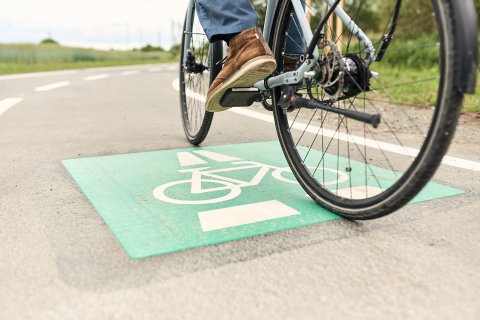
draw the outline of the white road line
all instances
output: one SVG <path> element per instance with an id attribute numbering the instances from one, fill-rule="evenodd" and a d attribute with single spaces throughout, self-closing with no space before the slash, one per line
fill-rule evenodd
<path id="1" fill-rule="evenodd" d="M 171 66 L 167 66 L 166 65 L 165 70 L 171 71 L 178 70 L 178 66 L 176 65 L 169 65 Z"/>
<path id="2" fill-rule="evenodd" d="M 359 145 L 365 145 L 369 147 L 407 156 L 414 157 L 419 151 L 418 149 L 410 148 L 385 142 L 375 140 L 349 134 L 341 133 L 326 129 L 322 129 L 316 126 L 315 126 L 297 122 L 291 127 L 294 129 L 311 133 L 316 134 L 320 132 L 327 137 L 331 137 L 335 136 L 335 138 L 344 141 L 354 142 Z M 473 161 L 456 157 L 448 156 L 444 156 L 442 163 L 451 166 L 474 171 L 480 171 L 480 162 Z M 273 124 L 274 124 L 273 114 L 266 114 L 243 108 L 231 108 L 228 111 L 259 120 Z M 197 100 L 205 102 L 205 97 L 197 93 L 187 91 L 187 95 Z M 172 83 L 172 87 L 177 91 L 179 91 L 179 86 L 178 79 L 175 79 Z"/>
<path id="3" fill-rule="evenodd" d="M 103 79 L 109 78 L 111 76 L 108 74 L 100 74 L 91 76 L 84 77 L 85 82 L 86 81 L 91 81 Z"/>
<path id="4" fill-rule="evenodd" d="M 165 69 L 163 68 L 158 67 L 156 68 L 152 68 L 148 69 L 148 72 L 157 72 L 162 71 Z"/>
<path id="5" fill-rule="evenodd" d="M 76 69 L 72 70 L 54 71 L 29 73 L 6 75 L 0 75 L 0 81 L 20 79 L 35 78 L 53 76 L 61 76 L 66 75 L 77 74 L 81 72 L 106 72 L 126 70 L 130 70 L 133 68 L 145 68 L 156 69 L 155 65 L 132 65 L 128 66 L 112 67 L 88 68 L 80 70 Z M 157 71 L 163 71 L 166 66 L 159 67 Z M 176 66 L 168 66 L 171 68 L 179 68 Z"/>
<path id="6" fill-rule="evenodd" d="M 78 73 L 81 71 L 77 70 L 68 70 L 64 71 L 46 72 L 29 73 L 21 74 L 17 74 L 0 76 L 0 81 L 6 80 L 23 79 L 30 78 L 34 78 L 50 76 L 69 75 Z"/>
<path id="7" fill-rule="evenodd" d="M 0 116 L 9 109 L 15 105 L 23 100 L 23 98 L 18 98 L 8 98 L 1 100 L 0 101 Z"/>
<path id="8" fill-rule="evenodd" d="M 288 206 L 277 200 L 270 201 L 267 201 L 244 205 L 230 207 L 200 212 L 199 211 L 198 215 L 203 233 L 205 232 L 239 226 L 264 221 L 286 217 L 301 214 L 298 211 Z"/>
<path id="9" fill-rule="evenodd" d="M 186 95 L 191 98 L 205 103 L 206 101 L 206 99 L 204 95 L 194 92 L 188 89 L 186 91 Z M 177 77 L 172 83 L 172 87 L 175 89 L 173 90 L 179 91 L 179 79 Z"/>
<path id="10" fill-rule="evenodd" d="M 172 86 L 175 91 L 179 91 L 180 90 L 179 85 L 179 78 L 175 78 L 172 82 Z"/>
<path id="11" fill-rule="evenodd" d="M 181 166 L 187 166 L 203 164 L 207 164 L 207 162 L 198 157 L 193 154 L 189 152 L 178 152 L 177 155 L 177 157 Z"/>
<path id="12" fill-rule="evenodd" d="M 128 70 L 123 72 L 120 74 L 126 76 L 131 75 L 135 75 L 139 73 L 139 70 Z"/>
<path id="13" fill-rule="evenodd" d="M 57 82 L 42 86 L 35 88 L 35 91 L 41 92 L 48 91 L 69 85 L 71 83 L 68 81 L 60 81 L 62 82 Z"/>
<path id="14" fill-rule="evenodd" d="M 359 145 L 365 145 L 371 148 L 378 149 L 402 155 L 413 157 L 418 154 L 419 150 L 402 146 L 371 139 L 366 139 L 362 137 L 348 134 L 335 132 L 333 130 L 323 129 L 316 126 L 304 124 L 304 123 L 297 122 L 291 127 L 294 129 L 311 133 L 316 134 L 320 131 L 326 137 L 331 137 L 335 136 L 335 138 L 344 141 L 354 142 Z M 473 161 L 456 157 L 448 156 L 448 155 L 443 158 L 442 163 L 451 166 L 474 171 L 480 171 L 480 162 Z M 231 108 L 229 111 L 246 116 L 274 124 L 273 116 L 250 110 L 241 108 Z"/>

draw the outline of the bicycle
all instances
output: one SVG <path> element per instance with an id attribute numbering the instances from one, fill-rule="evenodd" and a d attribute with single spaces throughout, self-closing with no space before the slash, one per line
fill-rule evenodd
<path id="1" fill-rule="evenodd" d="M 154 197 L 163 202 L 184 205 L 193 205 L 217 203 L 231 200 L 237 197 L 241 194 L 241 188 L 250 187 L 259 185 L 265 176 L 271 171 L 272 177 L 281 182 L 297 184 L 297 181 L 283 176 L 283 172 L 289 172 L 289 167 L 283 168 L 252 161 L 232 161 L 232 167 L 219 169 L 210 169 L 210 167 L 199 167 L 188 169 L 179 170 L 178 172 L 185 173 L 191 173 L 191 179 L 174 181 L 160 185 L 154 189 L 153 193 Z M 190 186 L 190 195 L 207 193 L 206 194 L 212 195 L 209 199 L 193 200 L 178 199 L 169 195 L 168 189 L 174 187 L 184 185 Z M 344 182 L 348 180 L 348 175 L 342 172 L 336 171 L 332 169 L 325 168 L 330 180 L 325 182 L 325 186 Z M 252 169 L 258 169 L 251 179 L 246 181 L 224 175 L 229 173 Z M 228 191 L 227 194 L 216 196 L 219 191 Z M 221 186 L 211 186 L 212 184 Z M 210 184 L 206 187 L 204 184 Z"/>
<path id="2" fill-rule="evenodd" d="M 472 1 L 434 0 L 395 0 L 374 2 L 376 7 L 367 5 L 373 1 L 351 1 L 342 9 L 339 0 L 313 1 L 306 9 L 317 22 L 312 32 L 300 0 L 270 0 L 267 5 L 263 33 L 277 60 L 277 70 L 270 76 L 249 88 L 235 88 L 227 92 L 221 102 L 224 107 L 250 106 L 256 100 L 273 113 L 278 136 L 284 155 L 297 180 L 309 196 L 320 205 L 341 216 L 351 219 L 373 219 L 389 214 L 409 202 L 433 176 L 448 148 L 453 136 L 463 100 L 464 95 L 475 91 L 477 63 L 477 35 L 475 10 Z M 195 12 L 195 1 L 190 0 L 185 21 L 180 56 L 180 96 L 183 125 L 188 140 L 194 145 L 201 144 L 208 132 L 214 114 L 203 111 L 204 97 L 209 85 L 221 69 L 224 49 L 222 43 L 208 44 Z M 348 172 L 349 180 L 364 185 L 363 194 L 343 192 L 326 188 L 322 170 L 328 161 L 330 165 L 336 162 L 336 170 Z M 284 70 L 284 57 L 287 40 L 293 43 L 288 28 L 295 28 L 302 36 L 302 43 L 295 43 L 302 51 L 295 70 Z M 369 20 L 369 11 L 376 9 L 386 13 L 373 21 Z M 394 177 L 384 182 L 380 173 L 386 170 Z M 327 21 L 334 18 L 341 22 L 334 28 Z M 362 31 L 362 24 L 370 29 Z"/>

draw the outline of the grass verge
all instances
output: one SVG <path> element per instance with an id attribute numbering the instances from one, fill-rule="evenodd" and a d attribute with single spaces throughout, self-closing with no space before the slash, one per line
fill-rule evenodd
<path id="1" fill-rule="evenodd" d="M 120 51 L 105 51 L 81 48 L 65 47 L 57 45 L 12 44 L 0 44 L 0 74 L 8 74 L 58 70 L 88 68 L 94 67 L 117 66 L 137 64 L 143 64 L 173 62 L 178 60 L 173 52 L 162 51 L 156 52 Z"/>
<path id="2" fill-rule="evenodd" d="M 439 75 L 438 69 L 432 68 L 426 68 L 422 69 L 418 68 L 394 68 L 380 64 L 372 64 L 372 70 L 379 72 L 379 76 L 378 80 L 372 80 L 371 88 L 375 88 L 382 92 L 387 92 L 389 100 L 415 105 L 433 105 L 436 99 L 437 87 L 438 87 Z M 473 95 L 465 95 L 464 105 L 463 110 L 467 112 L 480 112 L 480 83 L 477 82 L 476 93 Z M 480 72 L 478 72 L 477 78 L 480 79 Z"/>

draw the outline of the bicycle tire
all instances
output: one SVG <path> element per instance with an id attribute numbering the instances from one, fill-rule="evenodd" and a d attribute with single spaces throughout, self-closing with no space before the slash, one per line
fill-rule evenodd
<path id="1" fill-rule="evenodd" d="M 218 41 L 208 45 L 208 51 L 205 46 L 208 40 L 198 20 L 194 9 L 193 18 L 192 38 L 189 45 L 185 44 L 186 25 L 187 19 L 185 19 L 182 36 L 180 55 L 180 74 L 179 78 L 180 104 L 183 128 L 186 137 L 189 142 L 194 145 L 198 145 L 203 142 L 209 131 L 213 118 L 213 113 L 205 110 L 206 94 L 209 86 L 220 71 L 222 66 L 218 62 L 222 60 L 223 52 L 222 43 Z M 188 70 L 187 63 L 184 59 L 186 50 L 194 54 L 194 63 L 207 68 L 201 72 Z"/>
<path id="2" fill-rule="evenodd" d="M 354 129 L 348 127 L 348 122 L 355 122 L 340 116 L 322 112 L 319 119 L 315 118 L 316 111 L 310 118 L 306 117 L 308 123 L 294 126 L 301 112 L 314 112 L 300 109 L 293 112 L 286 112 L 278 104 L 281 91 L 277 88 L 273 94 L 275 123 L 278 136 L 283 152 L 297 180 L 310 197 L 318 204 L 339 215 L 349 219 L 362 220 L 378 218 L 391 213 L 408 203 L 427 183 L 431 179 L 441 162 L 452 140 L 463 101 L 463 94 L 455 89 L 451 79 L 455 79 L 456 51 L 461 49 L 454 47 L 453 37 L 456 23 L 453 19 L 450 0 L 433 0 L 430 5 L 432 10 L 432 19 L 438 31 L 437 39 L 439 43 L 437 55 L 439 77 L 436 89 L 426 93 L 437 92 L 432 107 L 420 110 L 428 115 L 429 119 L 428 130 L 426 135 L 418 125 L 420 120 L 409 118 L 414 117 L 408 113 L 416 107 L 409 107 L 405 115 L 397 114 L 398 119 L 408 118 L 418 128 L 402 129 L 390 118 L 382 115 L 382 125 L 373 133 L 363 125 L 363 137 L 359 135 L 360 139 L 352 140 Z M 309 169 L 310 154 L 322 154 L 316 168 L 323 162 L 337 163 L 337 168 L 346 164 L 345 169 L 352 178 L 352 166 L 363 161 L 365 180 L 364 190 L 351 184 L 343 189 L 337 185 L 335 190 L 322 184 L 321 178 Z M 272 40 L 270 44 L 277 60 L 278 72 L 282 71 L 282 57 L 285 51 L 285 43 L 288 38 L 287 29 L 291 21 L 292 6 L 290 1 L 283 1 L 277 10 L 277 17 Z M 390 105 L 399 101 L 392 98 L 391 87 L 383 86 L 386 92 L 382 104 L 369 98 L 370 92 L 363 92 L 363 97 L 359 99 L 364 109 L 371 108 L 370 104 L 376 105 L 375 109 L 382 108 L 384 113 L 390 110 L 406 108 L 407 94 L 394 109 Z M 381 148 L 392 144 L 378 139 L 383 137 L 387 140 L 387 135 L 392 135 L 391 139 L 396 142 L 401 139 L 399 146 L 407 151 L 407 157 Z M 371 175 L 376 175 L 386 169 L 393 173 L 388 173 L 389 182 L 378 181 L 382 176 L 375 177 L 379 186 L 374 192 Z M 357 95 L 352 101 L 335 103 L 334 107 L 356 109 Z M 311 87 L 308 95 L 320 100 L 328 98 L 323 87 L 314 94 Z M 418 154 L 412 157 L 410 151 L 409 142 L 417 146 Z M 330 124 L 334 130 L 338 123 L 338 129 L 327 132 L 331 140 L 325 139 L 326 126 Z M 306 136 L 314 139 L 311 145 L 303 141 Z M 297 129 L 302 130 L 303 125 L 314 127 L 311 131 L 307 127 L 300 133 L 296 133 Z M 387 50 L 385 67 L 389 67 L 389 52 Z M 356 187 L 364 197 L 353 195 Z M 327 117 L 337 117 L 337 123 L 332 120 Z M 356 125 L 355 130 L 361 130 L 362 125 Z M 366 149 L 374 149 L 369 156 Z M 355 158 L 350 154 L 354 152 L 359 153 Z M 360 13 L 362 8 L 357 8 L 356 14 Z M 375 138 L 367 140 L 367 134 Z M 320 142 L 315 139 L 321 139 L 321 151 L 319 146 Z M 347 144 L 346 148 L 340 149 L 343 144 Z M 345 35 L 341 35 L 339 39 L 345 39 Z M 350 41 L 355 41 L 354 37 L 350 36 Z M 399 46 L 397 50 L 407 50 Z M 329 150 L 332 143 L 335 145 Z"/>

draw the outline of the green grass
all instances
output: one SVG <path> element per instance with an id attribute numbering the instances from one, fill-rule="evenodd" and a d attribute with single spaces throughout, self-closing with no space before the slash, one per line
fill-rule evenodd
<path id="1" fill-rule="evenodd" d="M 378 80 L 372 80 L 371 85 L 372 88 L 377 88 L 380 94 L 386 94 L 383 92 L 388 92 L 388 99 L 392 101 L 396 101 L 408 104 L 417 105 L 433 105 L 436 99 L 436 95 L 438 83 L 438 69 L 434 68 L 421 68 L 397 67 L 385 66 L 380 63 L 371 65 L 372 70 L 379 72 L 379 76 Z M 466 95 L 464 103 L 464 111 L 471 112 L 480 112 L 480 86 L 477 82 L 477 89 L 475 95 Z M 385 91 L 380 88 L 389 86 Z M 478 77 L 480 80 L 480 71 Z"/>
<path id="2" fill-rule="evenodd" d="M 467 95 L 465 96 L 464 105 L 464 110 L 468 112 L 479 112 L 480 114 L 480 72 L 477 72 L 477 79 L 476 93 L 473 95 Z"/>
<path id="3" fill-rule="evenodd" d="M 106 51 L 82 48 L 66 47 L 54 45 L 14 44 L 0 44 L 0 74 L 7 74 L 57 70 L 124 65 L 171 62 L 178 61 L 175 54 L 168 52 L 149 52 L 127 51 Z"/>

